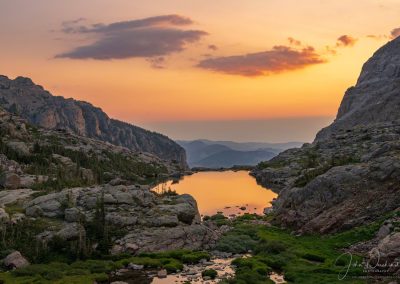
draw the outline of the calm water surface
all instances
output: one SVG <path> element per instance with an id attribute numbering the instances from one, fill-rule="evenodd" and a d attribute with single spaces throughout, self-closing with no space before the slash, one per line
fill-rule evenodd
<path id="1" fill-rule="evenodd" d="M 176 184 L 171 181 L 157 186 L 154 190 L 160 192 L 169 188 L 176 191 L 179 195 L 186 193 L 191 195 L 196 199 L 199 209 L 201 215 L 212 215 L 218 212 L 222 212 L 227 215 L 234 214 L 253 213 L 262 214 L 265 207 L 271 206 L 271 201 L 278 196 L 273 192 L 258 185 L 253 177 L 251 177 L 247 171 L 226 171 L 222 172 L 202 172 L 196 173 L 190 176 L 186 176 Z"/>

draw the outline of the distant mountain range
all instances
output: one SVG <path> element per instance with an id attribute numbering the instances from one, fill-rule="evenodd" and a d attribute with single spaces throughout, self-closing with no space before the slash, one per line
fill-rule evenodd
<path id="1" fill-rule="evenodd" d="M 189 141 L 177 141 L 186 151 L 187 157 L 187 161 L 190 167 L 225 168 L 231 167 L 237 165 L 245 165 L 252 166 L 257 164 L 262 161 L 268 160 L 274 157 L 278 154 L 286 149 L 299 147 L 304 143 L 300 142 L 276 143 L 269 143 L 247 142 L 243 143 L 230 141 L 214 141 L 202 139 Z"/>

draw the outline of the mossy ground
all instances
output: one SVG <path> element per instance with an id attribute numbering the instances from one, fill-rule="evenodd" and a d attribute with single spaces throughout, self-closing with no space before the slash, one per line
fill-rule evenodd
<path id="1" fill-rule="evenodd" d="M 360 277 L 365 276 L 361 267 L 351 267 L 346 277 L 340 281 L 338 277 L 346 270 L 350 257 L 342 256 L 344 249 L 355 243 L 373 238 L 379 227 L 379 222 L 366 226 L 357 228 L 338 234 L 322 236 L 296 236 L 285 230 L 278 228 L 252 224 L 249 219 L 260 219 L 264 217 L 247 216 L 234 222 L 234 229 L 225 235 L 219 242 L 217 248 L 221 250 L 236 253 L 242 253 L 252 250 L 252 257 L 233 261 L 237 265 L 236 278 L 225 283 L 246 284 L 272 283 L 267 276 L 272 270 L 283 273 L 288 283 L 302 283 L 306 284 L 319 283 L 367 283 Z M 363 259 L 359 256 L 353 256 L 352 263 L 359 262 Z"/>

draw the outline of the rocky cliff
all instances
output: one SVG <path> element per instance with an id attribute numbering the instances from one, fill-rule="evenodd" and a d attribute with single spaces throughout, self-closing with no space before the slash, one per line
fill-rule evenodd
<path id="1" fill-rule="evenodd" d="M 52 95 L 42 87 L 33 83 L 29 78 L 19 77 L 13 80 L 10 79 L 5 76 L 0 76 L 0 105 L 7 110 L 28 120 L 31 124 L 48 129 L 65 130 L 79 135 L 104 141 L 117 145 L 125 147 L 135 151 L 147 152 L 157 156 L 163 159 L 175 162 L 185 169 L 186 167 L 186 158 L 184 149 L 164 135 L 148 131 L 130 124 L 109 118 L 100 108 L 95 107 L 89 103 Z"/>
<path id="2" fill-rule="evenodd" d="M 397 38 L 379 49 L 364 65 L 361 73 L 355 86 L 348 89 L 345 94 L 338 111 L 337 117 L 333 124 L 322 130 L 317 135 L 316 141 L 328 139 L 330 135 L 334 134 L 341 130 L 353 129 L 354 127 L 362 125 L 370 125 L 380 123 L 390 123 L 400 119 L 400 51 L 400 40 Z"/>
<path id="3" fill-rule="evenodd" d="M 270 161 L 262 163 L 252 172 L 258 182 L 281 193 L 274 204 L 275 221 L 280 224 L 304 232 L 315 232 L 324 233 L 342 230 L 373 221 L 381 216 L 397 209 L 400 203 L 400 88 L 400 38 L 397 38 L 378 50 L 365 64 L 356 85 L 347 90 L 339 109 L 337 117 L 333 124 L 320 131 L 312 144 L 305 144 L 302 148 L 285 151 Z"/>

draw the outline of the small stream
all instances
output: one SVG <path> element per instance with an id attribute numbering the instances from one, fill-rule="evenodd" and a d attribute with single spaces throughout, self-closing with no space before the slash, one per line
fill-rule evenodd
<path id="1" fill-rule="evenodd" d="M 129 284 L 175 284 L 179 283 L 204 284 L 214 284 L 218 283 L 223 279 L 228 279 L 234 277 L 235 273 L 235 267 L 230 263 L 235 259 L 241 257 L 248 257 L 251 255 L 232 255 L 234 256 L 223 258 L 213 258 L 209 261 L 204 261 L 195 265 L 185 265 L 183 271 L 177 273 L 169 274 L 165 277 L 159 277 L 158 275 L 159 271 L 155 270 L 132 270 L 124 269 L 120 270 L 111 278 L 111 282 L 118 281 L 122 281 Z M 217 271 L 218 275 L 215 279 L 203 278 L 201 274 L 205 269 L 213 269 Z M 269 276 L 276 284 L 286 283 L 282 274 L 273 273 Z"/>
<path id="2" fill-rule="evenodd" d="M 195 265 L 190 265 L 185 267 L 183 272 L 173 275 L 168 275 L 167 278 L 154 278 L 151 284 L 163 284 L 182 283 L 189 282 L 193 284 L 198 284 L 207 283 L 211 284 L 218 283 L 219 280 L 226 278 L 232 278 L 234 275 L 234 268 L 230 265 L 234 258 L 228 258 L 226 259 L 216 259 L 201 264 Z M 214 280 L 209 279 L 203 280 L 201 273 L 206 269 L 215 269 L 218 273 L 218 277 Z"/>

